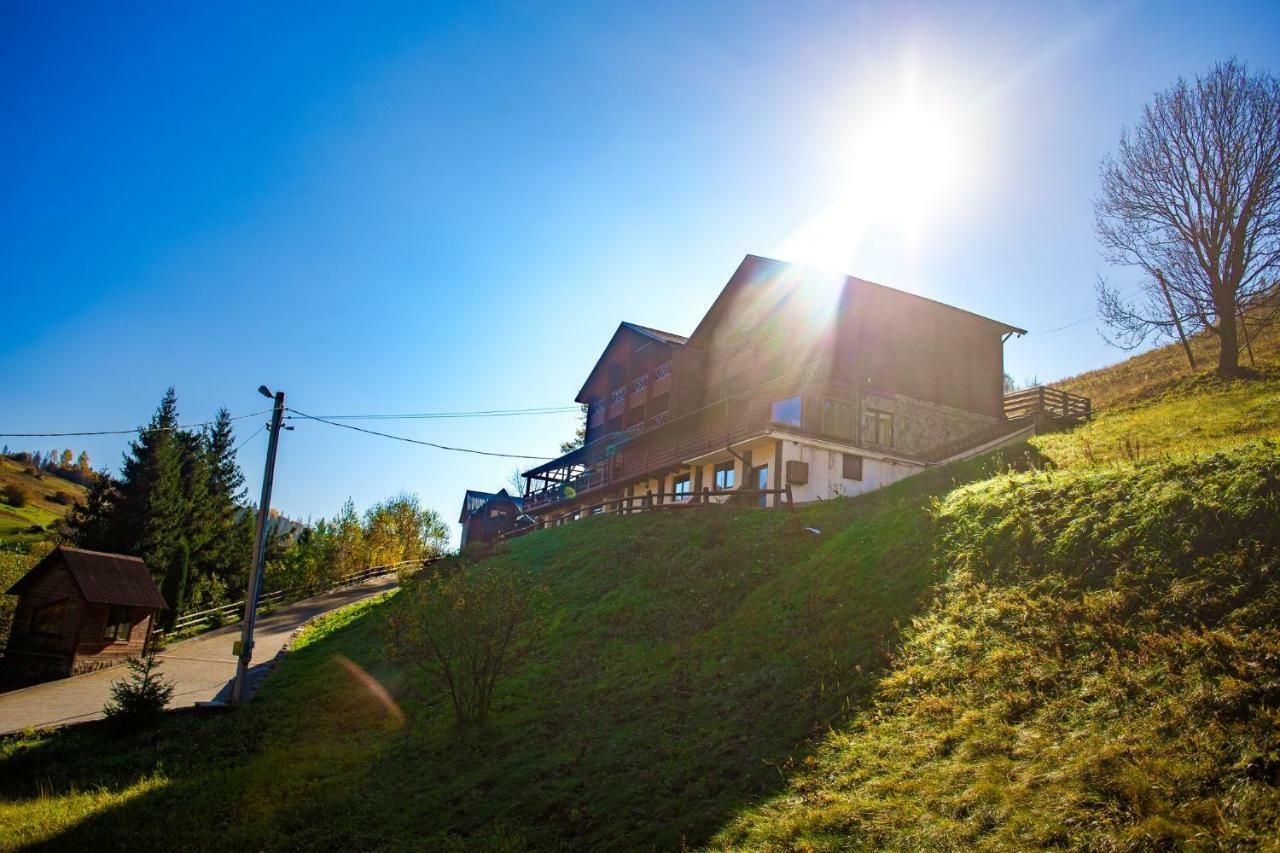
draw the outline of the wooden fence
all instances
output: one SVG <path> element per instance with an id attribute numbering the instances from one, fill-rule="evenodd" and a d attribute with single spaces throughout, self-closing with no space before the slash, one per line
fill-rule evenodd
<path id="1" fill-rule="evenodd" d="M 581 507 L 554 518 L 544 519 L 536 523 L 515 529 L 499 535 L 498 541 L 511 539 L 536 530 L 569 522 L 584 517 L 609 513 L 632 513 L 710 505 L 763 506 L 758 502 L 771 496 L 785 499 L 785 504 L 776 501 L 775 506 L 781 505 L 789 508 L 794 505 L 791 484 L 782 488 L 772 489 L 751 489 L 717 490 L 705 488 L 700 492 L 660 492 L 614 498 L 588 506 Z M 725 498 L 725 501 L 712 501 L 717 498 Z"/>
<path id="2" fill-rule="evenodd" d="M 431 558 L 426 560 L 409 560 L 370 568 L 344 576 L 331 583 L 316 584 L 273 591 L 259 595 L 259 607 L 263 608 L 301 599 L 316 594 L 334 591 L 358 584 L 371 579 L 389 574 L 412 565 L 426 565 L 440 558 Z M 181 632 L 193 627 L 210 623 L 225 624 L 238 621 L 242 618 L 246 602 L 242 600 L 226 605 L 183 615 L 168 630 L 157 628 L 153 633 L 154 637 Z"/>
<path id="3" fill-rule="evenodd" d="M 1003 408 L 1006 419 L 1043 415 L 1061 421 L 1085 422 L 1091 418 L 1091 402 L 1089 398 L 1073 394 L 1054 388 L 1042 386 L 1038 386 L 1004 395 Z"/>

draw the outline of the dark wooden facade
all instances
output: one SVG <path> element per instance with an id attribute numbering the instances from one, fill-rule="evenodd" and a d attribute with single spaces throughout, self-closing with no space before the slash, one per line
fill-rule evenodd
<path id="1" fill-rule="evenodd" d="M 156 614 L 167 607 L 144 563 L 137 558 L 64 547 L 57 548 L 7 591 L 18 599 L 4 657 L 4 668 L 19 674 L 56 677 L 76 674 L 115 664 L 146 652 Z"/>
<path id="2" fill-rule="evenodd" d="M 527 472 L 526 511 L 533 512 L 677 470 L 692 460 L 775 429 L 920 460 L 998 428 L 1002 421 L 1003 341 L 1020 329 L 954 307 L 869 282 L 748 255 L 689 338 L 623 323 L 578 395 L 590 408 L 586 446 Z"/>
<path id="3" fill-rule="evenodd" d="M 467 490 L 459 520 L 462 529 L 460 545 L 464 547 L 470 543 L 494 541 L 503 534 L 515 529 L 520 522 L 522 515 L 522 499 L 511 495 L 504 489 L 495 494 Z"/>

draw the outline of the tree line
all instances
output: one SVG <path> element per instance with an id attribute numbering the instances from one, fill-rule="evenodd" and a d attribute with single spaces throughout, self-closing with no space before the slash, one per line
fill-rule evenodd
<path id="1" fill-rule="evenodd" d="M 364 514 L 359 514 L 349 498 L 337 515 L 304 526 L 288 545 L 269 557 L 266 570 L 266 583 L 272 588 L 293 588 L 325 585 L 367 568 L 412 560 L 422 560 L 442 554 L 447 546 L 448 528 L 439 514 L 422 506 L 417 496 L 403 493 L 371 506 Z"/>
<path id="2" fill-rule="evenodd" d="M 0 451 L 0 455 L 36 471 L 44 471 L 85 486 L 90 486 L 96 475 L 91 465 L 88 451 L 82 451 L 77 455 L 69 448 L 65 448 L 60 451 L 56 448 L 50 450 L 46 453 L 22 451 L 11 451 L 6 444 Z"/>

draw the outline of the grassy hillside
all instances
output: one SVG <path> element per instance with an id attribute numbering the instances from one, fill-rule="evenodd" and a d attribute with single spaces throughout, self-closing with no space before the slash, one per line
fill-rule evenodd
<path id="1" fill-rule="evenodd" d="M 926 608 L 938 572 L 927 559 L 934 528 L 925 510 L 932 496 L 994 472 L 996 460 L 942 468 L 863 500 L 833 501 L 788 513 L 717 508 L 622 518 L 602 517 L 524 537 L 483 568 L 530 567 L 547 583 L 555 612 L 543 642 L 522 652 L 518 667 L 501 685 L 494 724 L 476 736 L 459 740 L 445 702 L 413 699 L 403 673 L 386 661 L 380 632 L 391 603 L 373 609 L 294 653 L 251 708 L 233 718 L 176 717 L 152 734 L 119 742 L 92 728 L 11 741 L 0 754 L 0 836 L 29 840 L 54 837 L 60 847 L 81 848 L 123 830 L 159 845 L 177 825 L 193 845 L 392 847 L 466 839 L 485 845 L 506 837 L 536 847 L 671 849 L 705 840 L 745 805 L 776 790 L 809 743 L 866 698 L 898 641 L 898 630 Z M 387 686 L 409 719 L 400 728 L 336 661 L 339 655 L 354 661 Z"/>
<path id="2" fill-rule="evenodd" d="M 0 456 L 0 491 L 13 484 L 27 492 L 30 498 L 25 506 L 15 507 L 5 502 L 0 494 L 0 542 L 22 542 L 42 537 L 42 532 L 31 529 L 37 527 L 43 529 L 50 523 L 65 516 L 69 512 L 73 502 L 83 500 L 86 490 L 82 486 L 47 472 L 40 472 L 39 478 L 30 473 L 30 467 Z"/>
<path id="3" fill-rule="evenodd" d="M 1172 845 L 1253 846 L 1280 838 L 1280 503 L 1280 453 L 1273 443 L 1202 457 L 999 477 L 953 492 L 937 512 L 944 531 L 938 553 L 950 568 L 939 600 L 913 627 L 873 706 L 823 742 L 780 796 L 737 817 L 715 842 L 723 847 L 930 849 L 1062 847 L 1097 849 L 1165 849 Z"/>
<path id="4" fill-rule="evenodd" d="M 1280 371 L 1265 364 L 1258 379 L 1225 382 L 1206 376 L 1140 378 L 1129 361 L 1126 376 L 1089 380 L 1114 392 L 1094 423 L 1073 432 L 1037 437 L 1034 447 L 933 470 L 875 494 L 781 512 L 718 508 L 592 519 L 526 536 L 472 570 L 530 569 L 548 586 L 552 611 L 544 637 L 520 651 L 513 672 L 500 683 L 495 718 L 486 730 L 459 734 L 444 700 L 416 695 L 407 673 L 386 659 L 383 627 L 403 601 L 396 598 L 344 612 L 313 629 L 249 708 L 229 716 L 171 715 L 156 731 L 121 738 L 98 725 L 0 740 L 0 843 L 77 850 L 126 836 L 150 846 L 399 849 L 943 848 L 1261 846 L 1280 832 L 1280 459 L 1277 445 L 1260 439 L 1280 433 Z M 397 707 L 389 710 L 352 671 L 350 661 L 385 685 Z"/>

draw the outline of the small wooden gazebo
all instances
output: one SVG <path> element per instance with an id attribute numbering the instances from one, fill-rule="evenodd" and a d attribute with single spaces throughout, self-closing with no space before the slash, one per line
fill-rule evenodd
<path id="1" fill-rule="evenodd" d="M 145 563 L 140 558 L 59 546 L 6 591 L 18 599 L 3 662 L 7 671 L 34 676 L 67 676 L 106 667 L 146 652 L 156 614 L 168 608 Z"/>

